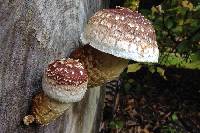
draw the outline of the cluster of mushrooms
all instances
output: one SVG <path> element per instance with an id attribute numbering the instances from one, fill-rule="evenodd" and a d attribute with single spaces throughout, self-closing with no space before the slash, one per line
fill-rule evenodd
<path id="1" fill-rule="evenodd" d="M 117 78 L 128 64 L 128 60 L 133 60 L 139 62 L 158 62 L 159 52 L 156 40 L 155 31 L 150 21 L 145 18 L 139 13 L 126 8 L 118 7 L 115 9 L 104 9 L 97 12 L 90 18 L 81 36 L 81 40 L 84 45 L 72 52 L 69 58 L 58 60 L 51 62 L 45 70 L 43 75 L 42 86 L 43 91 L 34 97 L 33 100 L 31 114 L 24 117 L 23 121 L 27 125 L 35 121 L 36 123 L 44 125 L 55 119 L 65 112 L 64 111 L 72 107 L 70 103 L 79 102 L 83 98 L 87 88 L 103 85 L 106 82 Z"/>

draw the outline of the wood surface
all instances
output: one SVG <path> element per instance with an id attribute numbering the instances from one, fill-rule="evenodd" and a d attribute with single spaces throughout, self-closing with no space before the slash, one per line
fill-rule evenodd
<path id="1" fill-rule="evenodd" d="M 68 57 L 72 50 L 73 50 L 79 46 L 79 42 L 80 34 L 83 29 L 84 24 L 87 22 L 88 18 L 101 8 L 107 7 L 107 0 L 1 0 L 0 3 L 0 78 L 0 133 L 85 133 L 96 132 L 97 128 L 98 111 L 102 104 L 100 87 L 90 89 L 82 101 L 73 105 L 73 108 L 69 110 L 55 121 L 46 126 L 33 125 L 29 126 L 25 126 L 22 121 L 23 117 L 29 113 L 31 106 L 32 97 L 41 90 L 41 82 L 43 70 L 51 60 Z"/>

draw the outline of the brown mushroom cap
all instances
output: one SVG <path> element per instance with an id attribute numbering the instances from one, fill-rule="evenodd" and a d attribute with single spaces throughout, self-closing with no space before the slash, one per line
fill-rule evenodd
<path id="1" fill-rule="evenodd" d="M 88 78 L 87 72 L 84 68 L 82 64 L 77 60 L 75 60 L 68 58 L 70 59 L 67 59 L 57 60 L 49 64 L 47 69 L 45 70 L 43 78 L 43 84 L 42 82 L 44 93 L 46 94 L 50 97 L 56 100 L 63 102 L 75 102 L 81 100 L 85 93 L 87 88 Z"/>
<path id="2" fill-rule="evenodd" d="M 78 60 L 69 59 L 67 60 L 57 60 L 48 65 L 48 69 L 45 72 L 47 77 L 50 79 L 54 80 L 57 84 L 62 85 L 72 85 L 76 86 L 82 83 L 87 81 L 88 75 L 87 77 L 87 73 L 83 66 Z"/>
<path id="3" fill-rule="evenodd" d="M 139 13 L 131 10 L 127 8 L 117 8 L 115 9 L 105 9 L 98 11 L 95 15 L 91 17 L 82 34 L 81 37 L 82 42 L 86 44 L 89 43 L 93 47 L 103 52 L 111 54 L 122 58 L 134 60 L 140 62 L 158 62 L 159 51 L 157 45 L 155 31 L 150 21 L 145 18 Z"/>

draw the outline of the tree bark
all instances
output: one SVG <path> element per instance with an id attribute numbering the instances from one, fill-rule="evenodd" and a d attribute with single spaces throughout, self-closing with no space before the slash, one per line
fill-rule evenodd
<path id="1" fill-rule="evenodd" d="M 32 98 L 37 92 L 41 90 L 41 81 L 43 70 L 51 60 L 66 57 L 79 45 L 79 37 L 84 25 L 89 17 L 100 8 L 104 7 L 108 4 L 108 0 L 4 0 L 0 2 L 0 79 L 0 133 L 30 133 L 34 132 L 39 133 L 45 132 L 52 133 L 89 133 L 97 130 L 93 126 L 97 125 L 96 116 L 99 106 L 98 105 L 102 103 L 101 96 L 101 91 L 99 87 L 90 89 L 88 90 L 86 95 L 82 101 L 73 105 L 73 108 L 68 111 L 58 119 L 45 126 L 35 125 L 29 126 L 25 126 L 22 121 L 23 117 L 28 114 L 31 108 L 31 104 Z"/>

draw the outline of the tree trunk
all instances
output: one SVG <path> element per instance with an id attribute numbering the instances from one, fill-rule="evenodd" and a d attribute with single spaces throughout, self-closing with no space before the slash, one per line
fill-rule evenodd
<path id="1" fill-rule="evenodd" d="M 86 95 L 83 100 L 79 103 L 74 104 L 72 109 L 68 110 L 64 115 L 52 122 L 46 126 L 35 125 L 25 126 L 22 121 L 23 117 L 28 114 L 31 108 L 31 104 L 32 98 L 37 92 L 41 90 L 41 80 L 44 67 L 52 60 L 60 58 L 67 57 L 74 48 L 78 47 L 80 34 L 84 25 L 89 17 L 95 13 L 98 9 L 106 6 L 108 0 L 4 0 L 0 2 L 0 79 L 0 132 L 3 133 L 30 133 L 34 132 L 39 133 L 43 132 L 58 133 L 85 133 L 96 132 L 97 118 L 98 105 L 102 103 L 101 96 L 101 91 L 99 87 L 88 90 Z"/>

